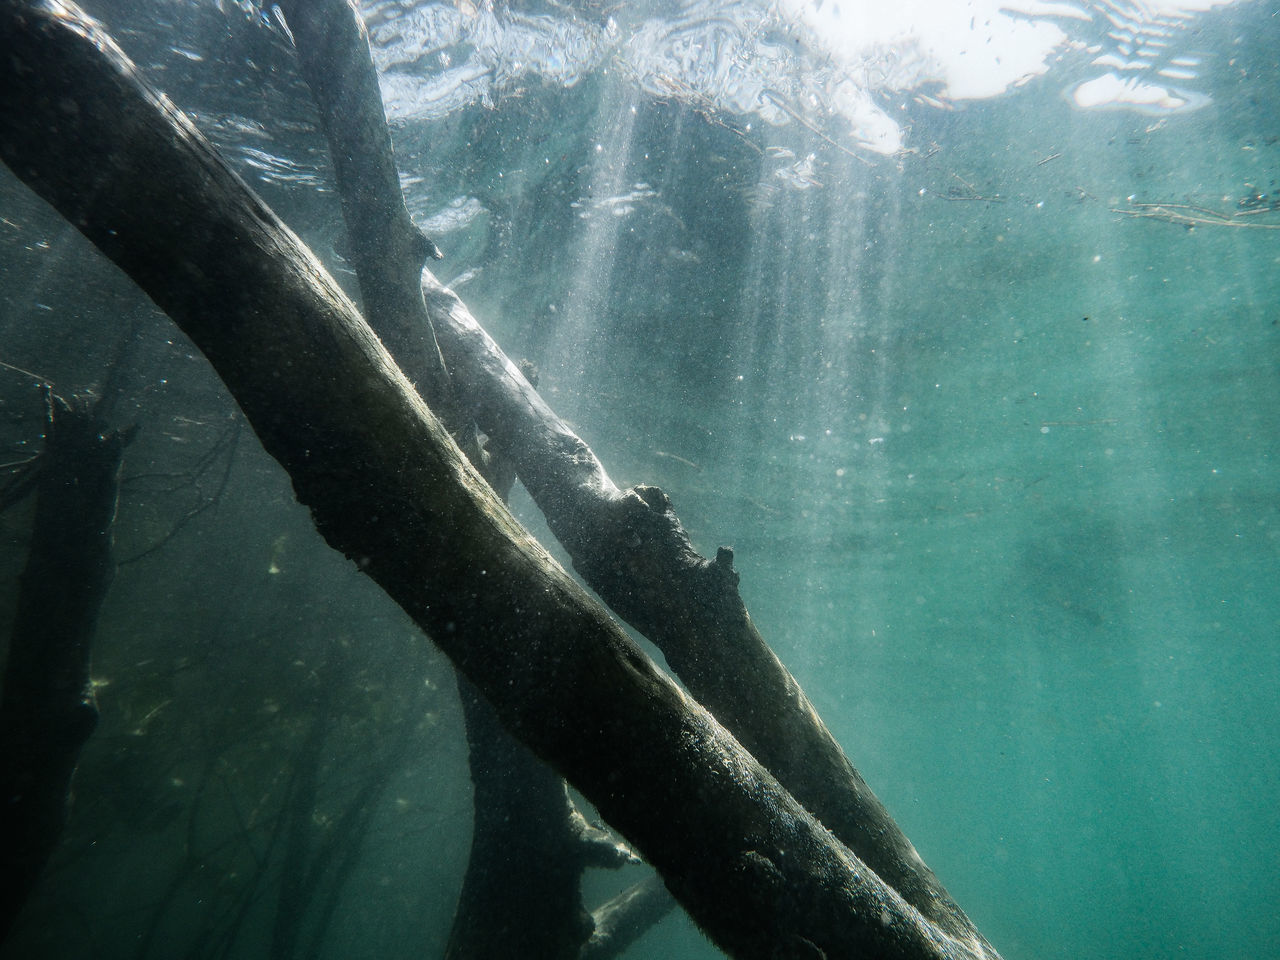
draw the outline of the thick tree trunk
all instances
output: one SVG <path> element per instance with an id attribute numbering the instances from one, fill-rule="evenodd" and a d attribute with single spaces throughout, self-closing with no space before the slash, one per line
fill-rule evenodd
<path id="1" fill-rule="evenodd" d="M 27 563 L 22 575 L 0 706 L 0 941 L 5 936 L 59 840 L 70 803 L 71 780 L 81 748 L 96 726 L 98 713 L 89 677 L 91 645 L 101 604 L 114 571 L 110 530 L 116 507 L 121 457 L 132 434 L 110 433 L 85 403 L 50 396 L 46 445 L 40 461 L 35 519 Z"/>
<path id="2" fill-rule="evenodd" d="M 285 467 L 324 536 L 378 582 L 433 638 L 494 705 L 503 724 L 567 777 L 658 870 L 686 909 L 723 948 L 739 957 L 969 958 L 986 956 L 981 941 L 946 936 L 831 836 L 710 715 L 665 677 L 498 504 L 334 282 L 295 236 L 234 176 L 185 117 L 147 88 L 114 43 L 71 4 L 0 2 L 0 157 L 141 285 L 209 357 L 269 452 Z"/>

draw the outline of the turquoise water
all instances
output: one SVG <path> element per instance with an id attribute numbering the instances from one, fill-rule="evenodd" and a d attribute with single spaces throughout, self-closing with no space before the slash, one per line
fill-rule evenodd
<path id="1" fill-rule="evenodd" d="M 439 269 L 509 354 L 537 362 L 544 396 L 589 442 L 618 484 L 656 483 L 666 490 L 702 554 L 731 543 L 748 609 L 866 778 L 955 897 L 1008 960 L 1268 957 L 1277 942 L 1280 662 L 1280 213 L 1231 220 L 1243 198 L 1280 189 L 1280 29 L 1272 3 L 1200 13 L 1187 42 L 1210 64 L 1196 89 L 1211 101 L 1185 113 L 1078 109 L 1067 95 L 1083 66 L 1070 56 L 1005 96 L 937 109 L 901 90 L 877 93 L 886 114 L 902 121 L 907 151 L 886 156 L 793 122 L 782 126 L 649 91 L 608 60 L 569 86 L 534 77 L 438 116 L 399 118 L 393 128 L 412 210 L 463 212 L 437 236 L 449 256 Z M 323 543 L 201 357 L 151 305 L 4 171 L 0 183 L 1 360 L 73 391 L 99 384 L 112 360 L 130 365 L 119 420 L 143 425 L 126 461 L 116 538 L 121 567 L 104 608 L 94 655 L 102 722 L 83 755 L 66 839 L 1 957 L 441 956 L 468 851 L 471 789 L 451 669 L 390 602 Z M 279 36 L 232 7 L 172 5 L 154 12 L 96 8 L 139 62 L 223 145 L 254 184 L 346 283 L 331 175 Z M 38 444 L 40 405 L 29 378 L 7 369 L 0 382 L 14 459 Z M 719 955 L 684 916 L 671 915 L 626 956 L 695 958 Z M 3 605 L 10 607 L 29 534 L 29 504 L 3 514 Z M 278 932 L 280 878 L 293 871 L 311 882 L 287 944 Z M 231 115 L 252 123 L 290 122 L 260 143 L 282 162 L 263 175 Z M 1136 218 L 1139 203 L 1185 204 L 1169 219 Z M 535 507 L 517 490 L 515 510 L 543 538 Z M 286 859 L 290 830 L 307 840 L 302 862 Z M 590 878 L 590 891 L 616 890 L 613 876 Z"/>

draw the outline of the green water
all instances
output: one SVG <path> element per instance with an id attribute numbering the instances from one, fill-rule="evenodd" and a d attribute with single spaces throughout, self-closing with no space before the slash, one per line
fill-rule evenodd
<path id="1" fill-rule="evenodd" d="M 911 111 L 913 154 L 853 156 L 795 127 L 743 136 L 678 103 L 655 101 L 607 74 L 394 130 L 402 164 L 419 164 L 424 197 L 478 196 L 488 213 L 445 238 L 444 280 L 481 268 L 458 292 L 509 354 L 537 362 L 544 396 L 589 442 L 618 484 L 655 483 L 667 491 L 701 553 L 732 544 L 747 608 L 860 770 L 955 897 L 1008 960 L 1269 957 L 1280 934 L 1280 759 L 1280 231 L 1127 217 L 1133 201 L 1190 203 L 1230 212 L 1249 183 L 1270 191 L 1280 179 L 1280 69 L 1275 12 L 1260 2 L 1207 24 L 1205 38 L 1236 57 L 1202 110 L 1167 116 L 1073 110 L 1050 79 L 952 113 Z M 0 176 L 0 359 L 74 391 L 99 383 L 112 359 L 130 364 L 121 422 L 143 425 L 127 459 L 116 537 L 121 566 L 104 610 L 94 654 L 102 721 L 83 758 L 65 842 L 1 957 L 268 956 L 286 815 L 307 756 L 319 786 L 310 808 L 316 849 L 359 796 L 369 811 L 340 886 L 319 885 L 302 924 L 303 940 L 328 896 L 332 915 L 311 956 L 441 956 L 466 860 L 471 818 L 465 747 L 450 667 L 380 592 L 325 546 L 201 357 L 138 293 L 4 171 Z M 254 182 L 330 264 L 339 215 L 333 190 Z M 29 379 L 8 370 L 0 381 L 7 439 L 18 452 L 38 445 L 40 404 Z M 626 956 L 694 958 L 719 955 L 685 917 L 673 914 Z M 1 515 L 3 607 L 11 606 L 31 519 L 23 506 Z M 214 57 L 173 78 L 174 96 L 233 99 L 252 82 L 217 88 L 230 59 Z M 813 185 L 788 187 L 769 145 L 817 157 Z M 654 190 L 626 215 L 581 203 L 634 190 Z M 304 128 L 289 146 L 314 157 L 324 143 Z M 516 512 L 544 537 L 533 505 L 517 490 Z M 269 96 L 240 109 L 269 122 Z M 588 888 L 613 891 L 621 880 L 595 877 Z"/>

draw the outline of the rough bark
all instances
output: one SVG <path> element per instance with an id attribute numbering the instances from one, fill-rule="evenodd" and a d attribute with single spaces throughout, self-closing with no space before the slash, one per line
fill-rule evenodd
<path id="1" fill-rule="evenodd" d="M 711 561 L 694 550 L 667 496 L 655 486 L 619 490 L 592 451 L 549 407 L 458 298 L 427 271 L 420 271 L 429 320 L 449 368 L 453 394 L 474 416 L 495 450 L 511 462 L 585 581 L 620 616 L 656 644 L 690 691 L 818 818 L 917 909 L 957 938 L 981 937 L 846 756 L 799 685 L 758 632 L 741 599 L 731 550 L 722 547 Z M 405 230 L 379 211 L 404 209 L 383 110 L 363 30 L 340 45 L 343 69 L 326 73 L 331 88 L 317 99 L 335 157 L 346 157 L 347 173 L 339 179 L 349 231 L 386 255 L 375 266 L 386 273 Z M 345 75 L 354 81 L 339 93 L 332 77 Z M 329 31 L 336 33 L 338 14 L 325 13 Z M 323 0 L 322 7 L 347 7 L 345 0 Z M 421 258 L 405 266 L 421 268 Z"/>
<path id="2" fill-rule="evenodd" d="M 0 941 L 5 937 L 61 836 L 69 808 L 72 776 L 82 747 L 96 727 L 98 712 L 90 681 L 91 646 L 101 605 L 114 571 L 110 530 L 117 502 L 120 462 L 131 433 L 110 433 L 85 403 L 50 396 L 46 445 L 40 460 L 35 517 L 27 563 L 22 574 L 0 705 Z"/>
<path id="3" fill-rule="evenodd" d="M 702 708 L 679 689 L 550 558 L 493 497 L 345 296 L 306 248 L 225 165 L 185 116 L 148 88 L 110 38 L 71 4 L 0 1 L 0 157 L 135 280 L 208 356 L 268 451 L 284 466 L 322 534 L 370 575 L 418 622 L 494 705 L 503 724 L 556 768 L 661 872 L 670 890 L 719 945 L 739 957 L 983 957 L 980 941 L 947 937 L 827 832 Z"/>

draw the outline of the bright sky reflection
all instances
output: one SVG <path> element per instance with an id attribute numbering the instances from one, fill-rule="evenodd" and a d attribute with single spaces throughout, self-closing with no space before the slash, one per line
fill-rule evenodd
<path id="1" fill-rule="evenodd" d="M 592 69 L 617 67 L 645 92 L 777 126 L 797 121 L 820 127 L 864 150 L 891 156 L 910 144 L 888 103 L 906 94 L 928 108 L 947 109 L 957 102 L 998 96 L 1037 78 L 1056 78 L 1069 102 L 1078 109 L 1115 109 L 1164 114 L 1195 109 L 1209 101 L 1199 85 L 1205 52 L 1194 47 L 1196 18 L 1238 0 L 893 0 L 690 0 L 650 15 L 643 6 L 621 7 L 603 23 L 566 15 L 529 15 L 487 5 L 424 3 L 406 9 L 399 0 L 365 2 L 389 112 L 395 119 L 432 119 L 478 101 L 488 102 L 530 74 L 571 87 Z"/>

